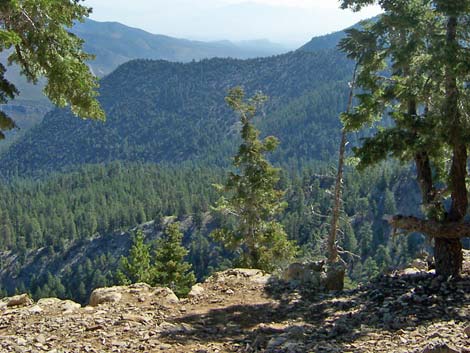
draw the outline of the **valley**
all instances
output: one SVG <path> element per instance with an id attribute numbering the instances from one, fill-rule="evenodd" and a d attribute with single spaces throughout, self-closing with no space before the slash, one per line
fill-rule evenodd
<path id="1" fill-rule="evenodd" d="M 0 185 L 0 351 L 101 351 L 238 352 L 373 352 L 462 353 L 469 351 L 469 312 L 470 240 L 468 167 L 470 99 L 470 30 L 468 24 L 470 6 L 448 6 L 451 2 L 341 0 L 342 9 L 356 13 L 373 2 L 381 14 L 336 32 L 315 37 L 298 48 L 288 48 L 265 39 L 197 41 L 154 34 L 116 22 L 99 22 L 88 18 L 91 10 L 77 1 L 57 3 L 20 0 L 0 5 L 0 138 Z M 237 10 L 268 7 L 291 9 L 300 5 L 262 2 L 224 5 Z"/>

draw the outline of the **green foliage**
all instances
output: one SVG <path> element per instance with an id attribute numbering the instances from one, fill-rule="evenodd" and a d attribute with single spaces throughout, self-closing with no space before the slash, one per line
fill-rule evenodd
<path id="1" fill-rule="evenodd" d="M 150 284 L 153 282 L 152 268 L 150 250 L 150 245 L 145 244 L 143 230 L 137 230 L 134 235 L 131 248 L 128 257 L 121 257 L 119 268 L 116 275 L 118 282 L 124 285 L 128 285 L 132 283 L 138 283 L 142 282 Z"/>
<path id="2" fill-rule="evenodd" d="M 379 269 L 375 260 L 371 257 L 370 256 L 364 263 L 362 267 L 362 280 L 366 280 L 371 279 L 375 277 L 379 274 Z"/>
<path id="3" fill-rule="evenodd" d="M 468 124 L 466 119 L 450 120 L 446 110 L 448 103 L 445 98 L 446 82 L 446 66 L 455 73 L 459 92 L 458 106 L 462 117 L 468 115 L 466 82 L 470 76 L 470 61 L 468 57 L 468 38 L 467 13 L 461 12 L 456 31 L 461 41 L 454 49 L 446 41 L 446 37 L 438 34 L 446 32 L 448 14 L 445 6 L 437 6 L 435 1 L 404 1 L 382 1 L 381 6 L 386 12 L 376 21 L 365 25 L 363 29 L 352 29 L 347 31 L 348 37 L 341 42 L 340 47 L 352 58 L 358 61 L 360 65 L 358 84 L 363 90 L 357 97 L 359 103 L 353 113 L 342 115 L 345 126 L 350 130 L 358 130 L 370 125 L 381 119 L 387 113 L 395 123 L 391 127 L 379 129 L 374 136 L 366 138 L 361 146 L 355 149 L 355 155 L 360 158 L 360 168 L 380 162 L 391 156 L 403 161 L 414 160 L 417 153 L 426 152 L 435 170 L 436 182 L 446 182 L 450 171 L 445 169 L 444 162 L 448 158 L 453 145 L 459 141 L 468 141 Z M 355 1 L 343 1 L 343 6 L 353 7 L 366 5 L 372 1 Z"/>
<path id="4" fill-rule="evenodd" d="M 244 91 L 238 87 L 230 90 L 226 99 L 227 103 L 240 117 L 242 142 L 232 164 L 238 172 L 231 172 L 225 185 L 217 185 L 218 189 L 228 195 L 228 199 L 223 195 L 216 204 L 215 210 L 225 215 L 234 216 L 236 220 L 235 229 L 220 229 L 212 233 L 215 239 L 222 242 L 229 248 L 233 250 L 241 250 L 240 265 L 270 271 L 281 265 L 288 263 L 295 256 L 296 248 L 288 239 L 283 227 L 274 218 L 287 206 L 282 200 L 284 192 L 276 189 L 279 178 L 280 170 L 271 166 L 264 155 L 275 150 L 279 140 L 272 136 L 267 137 L 263 140 L 259 140 L 259 132 L 254 126 L 252 122 L 261 104 L 266 101 L 266 97 L 259 93 L 248 100 L 244 101 Z"/>
<path id="5" fill-rule="evenodd" d="M 132 244 L 128 257 L 121 257 L 118 269 L 116 273 L 116 278 L 118 282 L 124 285 L 128 285 L 132 283 L 142 282 L 147 283 L 153 286 L 165 286 L 170 288 L 180 297 L 186 296 L 195 282 L 195 276 L 191 269 L 192 265 L 184 260 L 190 252 L 182 246 L 182 241 L 183 235 L 179 229 L 179 223 L 171 223 L 166 227 L 164 235 L 157 241 L 155 250 L 153 255 L 150 244 L 145 244 L 142 230 L 137 230 L 134 235 Z"/>
<path id="6" fill-rule="evenodd" d="M 162 216 L 173 214 L 180 217 L 192 213 L 200 214 L 209 211 L 209 205 L 217 199 L 217 193 L 211 188 L 211 184 L 222 179 L 222 171 L 218 169 L 205 169 L 190 165 L 177 168 L 144 164 L 124 164 L 115 162 L 105 166 L 101 165 L 86 166 L 66 174 L 55 174 L 39 180 L 16 178 L 0 185 L 0 250 L 18 250 L 19 240 L 23 236 L 30 251 L 49 245 L 57 247 L 61 240 L 67 244 L 82 239 L 88 239 L 97 233 L 104 234 L 120 229 L 128 229 L 143 221 L 158 219 Z"/>
<path id="7" fill-rule="evenodd" d="M 90 14 L 90 9 L 81 5 L 78 1 L 26 0 L 16 0 L 14 1 L 3 1 L 0 5 L 0 19 L 2 26 L 0 37 L 0 51 L 11 49 L 11 53 L 8 58 L 9 64 L 14 63 L 19 65 L 21 72 L 30 82 L 37 83 L 42 76 L 48 80 L 43 92 L 55 104 L 60 107 L 70 106 L 73 113 L 84 118 L 104 119 L 104 114 L 96 98 L 97 80 L 91 73 L 85 62 L 93 57 L 82 51 L 83 41 L 65 29 L 71 27 L 76 20 L 81 21 Z M 0 103 L 6 103 L 7 99 L 11 99 L 19 93 L 13 84 L 5 78 L 6 68 L 0 64 Z M 11 129 L 15 126 L 12 120 L 3 113 L 0 116 L 0 138 L 4 137 L 3 131 Z"/>
<path id="8" fill-rule="evenodd" d="M 353 150 L 360 160 L 359 167 L 364 168 L 392 157 L 404 162 L 414 162 L 426 217 L 445 224 L 463 222 L 468 212 L 468 150 L 470 138 L 470 113 L 468 84 L 470 77 L 470 28 L 468 20 L 470 13 L 470 0 L 459 1 L 383 0 L 378 2 L 385 13 L 375 22 L 368 23 L 362 30 L 353 29 L 348 31 L 348 37 L 341 42 L 341 48 L 359 64 L 358 85 L 362 92 L 356 96 L 358 104 L 354 112 L 342 115 L 346 128 L 352 131 L 376 124 L 387 114 L 393 122 L 389 127 L 379 127 L 374 135 L 366 138 L 361 145 Z M 436 273 L 445 276 L 458 276 L 462 266 L 461 243 L 459 239 L 442 239 L 436 235 L 435 246 Z M 344 0 L 343 6 L 355 9 L 374 2 L 365 0 Z M 386 192 L 386 208 L 390 211 L 394 210 L 392 195 Z M 406 231 L 420 231 L 406 222 L 399 227 Z M 421 231 L 427 232 L 424 226 Z"/>
<path id="9" fill-rule="evenodd" d="M 180 224 L 176 222 L 168 225 L 165 230 L 165 234 L 157 243 L 155 253 L 155 283 L 159 285 L 166 286 L 173 290 L 178 297 L 183 297 L 188 294 L 195 282 L 195 276 L 191 269 L 192 265 L 184 260 L 189 251 L 182 246 L 183 235 L 179 229 Z"/>

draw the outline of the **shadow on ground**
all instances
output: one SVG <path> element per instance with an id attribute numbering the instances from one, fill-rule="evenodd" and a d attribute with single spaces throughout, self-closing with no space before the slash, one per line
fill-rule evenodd
<path id="1" fill-rule="evenodd" d="M 300 352 L 310 346 L 309 351 L 322 351 L 318 348 L 312 350 L 312 347 L 321 347 L 323 343 L 331 346 L 333 339 L 338 352 L 347 344 L 355 341 L 368 332 L 375 331 L 395 333 L 400 330 L 408 330 L 437 321 L 448 322 L 452 320 L 458 322 L 470 322 L 470 277 L 468 273 L 459 281 L 440 281 L 430 274 L 417 275 L 387 276 L 379 277 L 370 283 L 355 290 L 332 293 L 320 293 L 307 287 L 295 288 L 284 282 L 273 280 L 268 283 L 265 290 L 266 303 L 254 305 L 235 305 L 214 309 L 202 314 L 187 315 L 175 319 L 178 329 L 170 329 L 163 333 L 170 343 L 184 343 L 192 341 L 231 343 L 234 351 L 243 352 L 268 351 L 283 352 L 288 350 L 270 348 L 290 339 L 300 343 L 299 347 L 290 346 L 290 352 Z"/>

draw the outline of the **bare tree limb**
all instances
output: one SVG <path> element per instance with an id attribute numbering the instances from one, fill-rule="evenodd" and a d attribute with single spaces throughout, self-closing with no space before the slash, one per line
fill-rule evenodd
<path id="1" fill-rule="evenodd" d="M 395 231 L 399 229 L 408 233 L 416 232 L 425 234 L 431 237 L 441 239 L 456 239 L 470 237 L 470 223 L 466 222 L 438 222 L 432 219 L 426 220 L 411 216 L 396 215 L 398 216 L 393 216 L 384 217 L 389 223 Z"/>

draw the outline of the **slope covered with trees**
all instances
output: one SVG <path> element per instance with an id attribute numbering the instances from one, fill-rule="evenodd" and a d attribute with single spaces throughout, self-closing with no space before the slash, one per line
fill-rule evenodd
<path id="1" fill-rule="evenodd" d="M 74 173 L 56 175 L 40 180 L 17 178 L 1 185 L 0 214 L 0 283 L 9 294 L 26 290 L 37 296 L 53 296 L 68 297 L 83 302 L 93 288 L 118 283 L 115 275 L 121 254 L 126 256 L 130 245 L 130 235 L 123 232 L 141 223 L 153 221 L 145 241 L 152 245 L 165 223 L 165 216 L 174 216 L 185 224 L 184 246 L 190 251 L 187 259 L 192 265 L 199 281 L 215 269 L 227 268 L 237 256 L 236 252 L 225 251 L 208 236 L 215 227 L 230 226 L 223 218 L 208 212 L 219 196 L 212 184 L 222 182 L 225 173 L 223 169 L 198 168 L 194 165 L 167 167 L 150 164 L 131 164 L 113 163 L 109 165 L 84 166 Z M 359 255 L 361 259 L 349 258 L 348 277 L 354 280 L 363 280 L 389 268 L 406 262 L 423 247 L 423 238 L 418 235 L 408 238 L 391 238 L 389 228 L 382 216 L 398 212 L 419 215 L 419 193 L 412 188 L 414 184 L 411 173 L 396 166 L 384 166 L 361 173 L 348 171 L 345 179 L 344 208 L 340 218 L 339 244 L 341 248 Z M 287 209 L 276 218 L 282 223 L 289 238 L 300 245 L 300 259 L 318 259 L 324 254 L 328 229 L 325 223 L 325 215 L 329 214 L 334 177 L 328 177 L 328 171 L 316 168 L 297 173 L 281 175 L 280 185 L 286 190 Z"/>
<path id="2" fill-rule="evenodd" d="M 221 164 L 227 164 L 228 156 L 232 155 L 237 141 L 237 121 L 225 105 L 224 98 L 229 88 L 238 85 L 244 87 L 248 94 L 259 89 L 271 98 L 265 110 L 265 116 L 260 123 L 262 134 L 276 135 L 282 143 L 274 156 L 274 160 L 327 160 L 335 153 L 340 129 L 338 113 L 344 109 L 347 83 L 353 64 L 334 49 L 314 53 L 296 52 L 274 57 L 248 60 L 214 59 L 185 64 L 160 61 L 136 60 L 123 65 L 110 75 L 101 81 L 100 101 L 107 114 L 107 122 L 77 121 L 65 110 L 56 110 L 47 115 L 42 123 L 32 130 L 2 156 L 0 162 L 1 174 L 22 173 L 40 170 L 55 170 L 80 164 L 106 162 L 115 160 L 165 162 L 177 163 L 189 160 Z"/>

